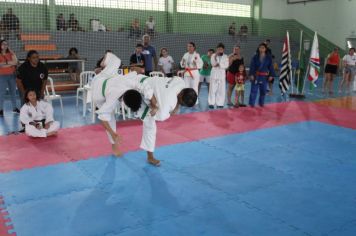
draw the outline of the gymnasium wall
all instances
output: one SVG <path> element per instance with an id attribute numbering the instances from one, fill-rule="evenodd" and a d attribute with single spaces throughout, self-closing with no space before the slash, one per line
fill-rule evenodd
<path id="1" fill-rule="evenodd" d="M 352 33 L 352 31 L 356 32 L 356 16 L 355 12 L 356 8 L 356 0 L 328 0 L 311 2 L 296 4 L 290 4 L 288 5 L 286 0 L 265 0 L 262 4 L 262 17 L 266 19 L 283 20 L 290 19 L 294 19 L 312 30 L 317 31 L 320 35 L 329 40 L 333 43 L 344 49 L 345 47 L 345 38 L 349 37 Z"/>

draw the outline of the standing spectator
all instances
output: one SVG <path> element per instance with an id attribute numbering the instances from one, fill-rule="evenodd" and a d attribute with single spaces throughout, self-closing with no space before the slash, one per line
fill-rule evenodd
<path id="1" fill-rule="evenodd" d="M 16 68 L 18 61 L 16 56 L 15 53 L 10 50 L 8 46 L 8 42 L 5 40 L 1 40 L 0 43 L 1 52 L 0 61 L 0 116 L 4 116 L 3 107 L 4 101 L 6 93 L 6 89 L 8 88 L 10 93 L 13 110 L 13 112 L 18 113 L 19 113 L 19 110 L 16 105 L 16 79 L 15 74 Z"/>
<path id="2" fill-rule="evenodd" d="M 232 36 L 235 41 L 236 31 L 237 33 L 236 29 L 236 25 L 235 22 L 231 22 L 233 23 L 229 26 L 228 30 L 228 34 Z"/>
<path id="3" fill-rule="evenodd" d="M 340 57 L 338 52 L 338 48 L 336 47 L 328 56 L 326 60 L 326 64 L 325 69 L 324 71 L 325 75 L 323 86 L 323 92 L 325 92 L 325 90 L 328 90 L 329 95 L 333 95 L 333 80 L 335 75 L 337 74 L 338 68 L 340 61 Z"/>
<path id="4" fill-rule="evenodd" d="M 5 26 L 3 22 L 2 21 L 1 19 L 0 22 L 0 40 L 4 40 L 6 37 L 7 31 Z"/>
<path id="5" fill-rule="evenodd" d="M 180 63 L 181 67 L 184 68 L 184 75 L 183 75 L 186 86 L 186 88 L 193 88 L 197 94 L 198 96 L 199 92 L 198 89 L 200 80 L 200 76 L 199 71 L 203 66 L 203 62 L 200 56 L 196 51 L 196 47 L 194 42 L 189 42 L 187 45 L 187 51 L 182 58 L 181 62 Z M 198 99 L 197 102 L 198 104 Z"/>
<path id="6" fill-rule="evenodd" d="M 148 35 L 144 35 L 143 38 L 143 54 L 145 58 L 145 73 L 148 77 L 149 75 L 149 73 L 153 71 L 154 68 L 155 72 L 157 69 L 158 60 L 157 58 L 156 51 L 154 47 L 150 45 L 150 36 Z M 154 67 L 153 68 L 153 63 L 154 63 Z"/>
<path id="7" fill-rule="evenodd" d="M 80 74 L 80 70 L 79 67 L 78 62 L 70 62 L 68 66 L 68 70 L 70 74 L 70 78 L 75 82 L 79 81 Z M 77 48 L 73 47 L 72 49 L 71 47 L 68 53 L 67 59 L 80 59 Z"/>
<path id="8" fill-rule="evenodd" d="M 240 64 L 244 64 L 244 58 L 241 56 L 240 51 L 240 46 L 236 45 L 233 49 L 233 53 L 229 55 L 229 66 L 227 70 L 228 92 L 227 90 L 227 105 L 229 106 L 233 106 L 233 104 L 231 100 L 232 92 L 235 85 L 235 77 L 238 72 Z"/>
<path id="9" fill-rule="evenodd" d="M 168 49 L 166 48 L 161 48 L 160 53 L 160 58 L 158 62 L 158 66 L 159 66 L 161 71 L 164 73 L 165 77 L 173 77 L 174 60 L 173 59 L 168 53 Z"/>
<path id="10" fill-rule="evenodd" d="M 237 108 L 242 107 L 246 107 L 246 105 L 244 103 L 244 94 L 245 86 L 244 86 L 246 79 L 247 81 L 247 76 L 244 64 L 240 64 L 238 73 L 236 74 L 235 79 L 236 83 L 235 90 L 235 103 L 234 107 Z"/>
<path id="11" fill-rule="evenodd" d="M 350 86 L 352 83 L 354 79 L 355 73 L 356 75 L 356 61 L 355 48 L 350 48 L 349 50 L 349 54 L 345 55 L 343 58 L 343 63 L 344 69 L 343 74 L 343 78 L 340 83 L 339 88 L 339 93 L 343 92 L 342 91 L 343 86 L 346 82 L 346 92 L 347 94 L 350 93 Z"/>
<path id="12" fill-rule="evenodd" d="M 18 68 L 17 73 L 17 86 L 19 90 L 21 97 L 22 104 L 24 104 L 24 95 L 25 91 L 31 88 L 35 90 L 41 99 L 44 97 L 45 86 L 46 86 L 48 75 L 48 71 L 46 66 L 39 60 L 39 56 L 38 52 L 34 50 L 30 50 L 27 55 L 26 61 Z"/>
<path id="13" fill-rule="evenodd" d="M 216 104 L 218 108 L 223 108 L 224 106 L 226 94 L 226 70 L 229 65 L 229 61 L 228 57 L 224 52 L 225 46 L 221 43 L 217 44 L 216 52 L 211 57 L 211 66 L 212 64 L 211 78 L 208 101 L 209 108 L 213 109 Z"/>
<path id="14" fill-rule="evenodd" d="M 249 74 L 251 81 L 251 91 L 249 99 L 249 105 L 254 108 L 257 95 L 259 89 L 259 104 L 262 108 L 264 106 L 264 102 L 267 89 L 268 81 L 271 81 L 275 75 L 275 71 L 274 73 L 272 58 L 270 54 L 267 54 L 267 46 L 265 43 L 261 43 L 256 54 L 254 56 L 251 61 Z"/>
<path id="15" fill-rule="evenodd" d="M 141 35 L 141 32 L 139 20 L 136 18 L 135 18 L 132 23 L 130 27 L 129 34 L 129 38 L 134 38 L 138 39 Z"/>
<path id="16" fill-rule="evenodd" d="M 62 13 L 58 14 L 58 15 L 56 19 L 56 23 L 57 29 L 59 31 L 65 31 L 66 29 L 66 23 L 64 17 Z"/>
<path id="17" fill-rule="evenodd" d="M 9 8 L 6 13 L 2 17 L 2 22 L 4 25 L 6 30 L 6 34 L 5 38 L 8 39 L 9 39 L 11 33 L 14 32 L 19 40 L 20 38 L 20 22 L 17 16 L 12 12 L 12 8 Z"/>
<path id="18" fill-rule="evenodd" d="M 137 67 L 144 68 L 145 66 L 145 58 L 143 54 L 142 53 L 143 49 L 143 45 L 141 44 L 137 44 L 135 49 L 135 53 L 131 55 L 130 60 L 130 66 L 133 67 Z"/>
<path id="19" fill-rule="evenodd" d="M 68 30 L 71 31 L 79 31 L 79 23 L 74 14 L 72 14 L 74 13 L 70 14 L 70 17 L 68 21 Z"/>
<path id="20" fill-rule="evenodd" d="M 149 21 L 146 21 L 145 29 L 145 33 L 149 35 L 150 37 L 154 37 L 155 35 L 155 21 L 153 20 L 153 16 L 150 16 L 148 20 Z"/>
<path id="21" fill-rule="evenodd" d="M 201 60 L 202 58 L 203 64 L 203 66 L 201 70 L 199 70 L 200 76 L 200 81 L 198 90 L 200 93 L 200 90 L 201 86 L 204 81 L 207 83 L 208 88 L 208 92 L 209 92 L 210 80 L 211 71 L 212 67 L 211 62 L 211 55 L 215 53 L 215 50 L 213 49 L 209 49 L 206 55 L 202 55 Z"/>

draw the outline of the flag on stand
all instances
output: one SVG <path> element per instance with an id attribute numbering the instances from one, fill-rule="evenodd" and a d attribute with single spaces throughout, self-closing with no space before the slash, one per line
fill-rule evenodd
<path id="1" fill-rule="evenodd" d="M 318 78 L 320 70 L 320 64 L 319 49 L 317 33 L 315 31 L 315 33 L 311 50 L 311 53 L 309 63 L 310 68 L 309 71 L 308 79 L 316 88 L 316 84 L 315 83 Z"/>
<path id="2" fill-rule="evenodd" d="M 281 70 L 279 80 L 279 86 L 283 96 L 289 89 L 289 87 L 291 83 L 292 75 L 291 57 L 290 48 L 289 37 L 289 33 L 287 30 L 287 34 L 283 45 L 282 59 L 281 66 Z"/>

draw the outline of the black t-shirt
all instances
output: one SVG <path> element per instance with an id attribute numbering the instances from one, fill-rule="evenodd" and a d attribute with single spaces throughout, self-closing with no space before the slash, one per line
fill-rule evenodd
<path id="1" fill-rule="evenodd" d="M 130 65 L 133 64 L 142 64 L 142 67 L 144 67 L 145 63 L 145 58 L 143 54 L 137 55 L 135 54 L 137 53 L 135 53 L 131 55 L 130 60 Z"/>
<path id="2" fill-rule="evenodd" d="M 231 65 L 228 67 L 228 71 L 231 73 L 236 74 L 238 72 L 239 68 L 240 65 L 243 64 L 244 64 L 244 60 L 242 56 L 241 59 L 237 59 L 233 61 Z"/>
<path id="3" fill-rule="evenodd" d="M 39 62 L 40 63 L 36 66 L 38 67 L 34 67 L 27 61 L 26 61 L 18 68 L 17 73 L 17 78 L 21 80 L 25 90 L 31 88 L 35 89 L 39 94 L 41 91 L 43 81 L 45 84 L 48 77 L 48 71 L 46 67 L 43 63 Z"/>

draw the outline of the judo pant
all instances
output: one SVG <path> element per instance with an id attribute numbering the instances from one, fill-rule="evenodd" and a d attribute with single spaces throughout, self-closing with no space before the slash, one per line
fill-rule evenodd
<path id="1" fill-rule="evenodd" d="M 116 122 L 117 122 L 115 117 L 115 113 L 113 111 L 111 114 L 111 118 L 109 122 L 108 122 L 113 131 L 116 133 L 117 129 L 116 131 L 117 126 L 116 128 Z M 111 144 L 115 144 L 115 142 L 112 138 L 112 137 L 108 131 L 106 131 L 108 138 Z"/>
<path id="2" fill-rule="evenodd" d="M 147 115 L 143 120 L 143 131 L 142 138 L 140 146 L 143 150 L 150 152 L 154 152 L 156 140 L 157 128 L 155 118 L 150 116 L 151 115 Z"/>
<path id="3" fill-rule="evenodd" d="M 255 102 L 257 97 L 258 89 L 259 91 L 259 104 L 260 106 L 264 106 L 265 96 L 266 95 L 268 82 L 266 77 L 260 78 L 262 77 L 258 77 L 253 81 L 251 83 L 251 90 L 249 100 L 249 105 L 253 107 L 255 106 Z"/>
<path id="4" fill-rule="evenodd" d="M 30 136 L 31 137 L 47 137 L 47 134 L 50 132 L 54 132 L 58 131 L 60 127 L 60 123 L 58 121 L 54 121 L 50 126 L 48 129 L 40 128 L 42 129 L 37 129 L 35 126 L 31 125 L 25 125 L 25 131 L 26 135 Z"/>
<path id="5" fill-rule="evenodd" d="M 209 87 L 208 104 L 211 105 L 224 106 L 225 102 L 226 92 L 226 83 L 225 78 L 211 78 L 210 84 Z"/>
<path id="6" fill-rule="evenodd" d="M 198 96 L 198 89 L 200 81 L 200 77 L 199 70 L 192 70 L 191 72 L 193 76 L 193 79 L 190 75 L 189 72 L 185 72 L 184 76 L 185 86 L 187 88 L 193 88 L 197 94 Z"/>

